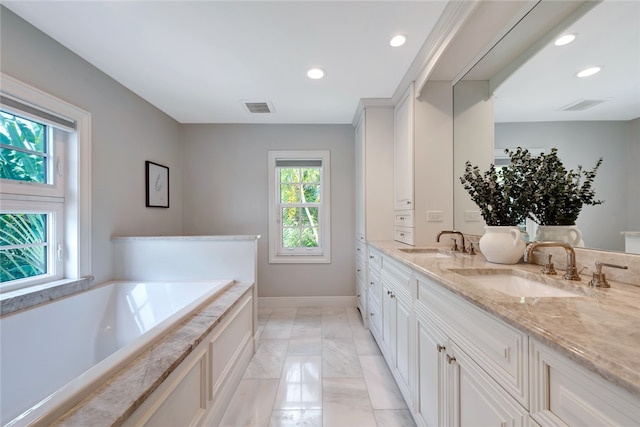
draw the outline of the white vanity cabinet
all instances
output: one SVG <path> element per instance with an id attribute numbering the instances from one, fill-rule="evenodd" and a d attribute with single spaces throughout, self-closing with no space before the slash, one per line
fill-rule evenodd
<path id="1" fill-rule="evenodd" d="M 395 105 L 394 112 L 394 233 L 393 239 L 411 245 L 434 244 L 439 230 L 451 229 L 453 224 L 453 194 L 441 185 L 443 177 L 451 176 L 453 172 L 452 123 L 451 115 L 452 105 L 452 93 L 451 86 L 445 82 L 428 82 L 417 99 L 415 86 L 412 82 Z"/>
<path id="2" fill-rule="evenodd" d="M 541 426 L 612 426 L 640 426 L 640 399 L 607 382 L 544 345 L 532 340 L 531 351 L 531 370 L 532 386 L 531 417 Z"/>
<path id="3" fill-rule="evenodd" d="M 481 352 L 465 343 L 464 350 L 452 336 L 456 336 L 447 317 L 436 314 L 425 304 L 416 300 L 415 307 L 416 324 L 417 382 L 414 414 L 418 425 L 433 427 L 440 426 L 528 426 L 530 421 L 527 409 L 509 394 L 478 362 L 484 360 Z M 418 286 L 424 286 L 428 281 L 418 278 Z M 492 331 L 487 331 L 485 335 L 490 335 Z M 454 315 L 452 310 L 448 315 Z"/>
<path id="4" fill-rule="evenodd" d="M 367 293 L 369 288 L 368 267 L 368 253 L 367 242 L 373 240 L 393 240 L 393 166 L 392 162 L 393 154 L 393 107 L 390 99 L 387 100 L 362 100 L 363 109 L 355 124 L 355 150 L 356 198 L 356 276 L 358 280 L 356 291 L 358 303 L 365 327 L 369 327 L 370 314 L 372 310 L 368 306 L 368 298 Z"/>
<path id="5" fill-rule="evenodd" d="M 406 400 L 410 401 L 411 391 L 413 385 L 412 364 L 413 356 L 412 347 L 413 307 L 411 291 L 411 286 L 414 281 L 411 270 L 389 257 L 383 257 L 382 263 L 383 267 L 381 273 L 382 295 L 382 341 L 383 353 L 400 388 Z"/>

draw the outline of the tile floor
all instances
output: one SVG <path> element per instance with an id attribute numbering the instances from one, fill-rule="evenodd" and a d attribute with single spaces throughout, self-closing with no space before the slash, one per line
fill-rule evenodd
<path id="1" fill-rule="evenodd" d="M 318 308 L 259 309 L 259 324 L 260 344 L 221 422 L 220 427 L 286 427 L 290 426 L 327 427 L 410 427 L 415 425 L 405 403 L 376 343 L 368 330 L 364 329 L 359 313 L 355 307 L 324 307 Z"/>

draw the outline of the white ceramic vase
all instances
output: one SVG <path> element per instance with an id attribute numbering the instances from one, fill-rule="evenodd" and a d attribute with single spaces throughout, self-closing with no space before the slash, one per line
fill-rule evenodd
<path id="1" fill-rule="evenodd" d="M 581 231 L 574 225 L 555 225 L 553 226 L 538 226 L 535 237 L 535 241 L 560 241 L 568 243 L 573 247 L 584 247 L 584 243 Z"/>
<path id="2" fill-rule="evenodd" d="M 489 262 L 501 264 L 516 264 L 523 257 L 526 246 L 525 242 L 522 240 L 519 228 L 514 226 L 485 226 L 485 234 L 480 238 L 479 245 L 481 252 Z"/>

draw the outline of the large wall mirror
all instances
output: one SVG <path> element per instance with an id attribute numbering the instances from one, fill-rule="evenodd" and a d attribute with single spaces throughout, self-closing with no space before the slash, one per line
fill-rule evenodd
<path id="1" fill-rule="evenodd" d="M 547 152 L 554 146 L 567 168 L 576 168 L 579 164 L 590 170 L 601 156 L 603 160 L 595 181 L 596 197 L 605 201 L 602 205 L 584 206 L 576 224 L 582 231 L 585 247 L 624 252 L 626 237 L 640 231 L 640 1 L 605 0 L 601 2 L 541 1 L 473 67 L 454 85 L 454 222 L 456 229 L 470 234 L 483 235 L 484 225 L 477 208 L 459 182 L 467 159 L 484 170 L 492 163 L 500 162 L 506 148 L 526 147 L 534 152 L 541 150 Z M 575 75 L 583 69 L 592 66 L 601 66 L 601 72 L 581 79 Z M 558 37 L 566 34 L 575 35 L 573 42 L 559 47 L 553 44 Z"/>

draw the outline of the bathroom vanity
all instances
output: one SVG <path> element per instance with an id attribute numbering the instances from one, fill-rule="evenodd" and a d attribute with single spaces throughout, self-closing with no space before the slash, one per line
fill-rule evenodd
<path id="1" fill-rule="evenodd" d="M 587 286 L 590 277 L 584 276 L 579 282 L 541 276 L 539 265 L 503 265 L 487 263 L 481 255 L 474 256 L 446 251 L 441 248 L 415 248 L 396 242 L 373 242 L 369 248 L 376 262 L 369 262 L 370 287 L 368 291 L 370 327 L 418 425 L 425 426 L 464 425 L 573 426 L 636 425 L 640 419 L 640 336 L 637 332 L 640 324 L 640 287 L 612 281 L 610 289 L 595 289 Z"/>

